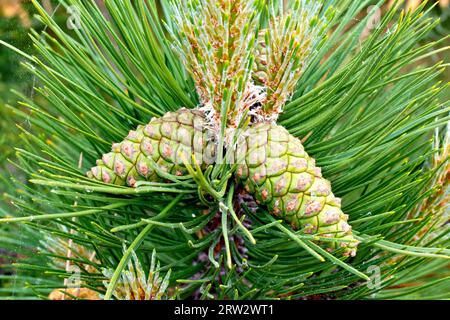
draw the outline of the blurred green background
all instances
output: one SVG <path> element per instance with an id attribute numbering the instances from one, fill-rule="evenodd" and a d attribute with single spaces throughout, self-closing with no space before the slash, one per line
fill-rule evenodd
<path id="1" fill-rule="evenodd" d="M 27 97 L 33 97 L 33 86 L 37 84 L 35 79 L 20 64 L 25 60 L 10 49 L 0 45 L 0 210 L 6 212 L 12 209 L 4 195 L 15 186 L 11 181 L 11 176 L 24 181 L 26 177 L 20 177 L 12 164 L 7 161 L 14 156 L 14 147 L 20 146 L 20 131 L 17 126 L 31 128 L 28 122 L 14 118 L 15 111 L 21 109 L 17 102 L 19 93 Z M 43 25 L 32 17 L 36 12 L 31 1 L 17 0 L 0 0 L 0 39 L 12 45 L 29 54 L 33 54 L 33 46 L 28 34 L 32 28 L 39 32 L 43 32 Z M 6 284 L 2 281 L 2 275 L 6 272 L 4 266 L 18 259 L 17 255 L 0 247 L 0 288 Z M 66 15 L 62 7 L 58 6 L 59 1 L 42 0 L 41 2 L 48 12 L 57 14 L 59 22 L 64 23 Z M 2 226 L 3 229 L 10 226 Z"/>

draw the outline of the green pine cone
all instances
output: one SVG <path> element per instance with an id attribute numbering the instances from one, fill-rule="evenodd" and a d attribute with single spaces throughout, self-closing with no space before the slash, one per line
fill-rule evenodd
<path id="1" fill-rule="evenodd" d="M 355 255 L 357 243 L 352 234 L 351 227 L 347 222 L 348 216 L 342 213 L 340 199 L 335 197 L 331 191 L 330 183 L 322 177 L 320 168 L 315 166 L 315 161 L 305 152 L 300 140 L 292 136 L 282 126 L 261 123 L 253 126 L 244 133 L 238 143 L 235 156 L 238 162 L 237 177 L 248 193 L 252 194 L 259 204 L 266 205 L 271 213 L 289 223 L 295 229 L 302 228 L 305 233 L 349 240 L 349 242 L 328 242 L 330 250 L 340 246 L 345 248 L 344 255 Z M 203 112 L 196 110 L 183 109 L 176 112 L 169 112 L 161 118 L 154 118 L 145 126 L 139 126 L 136 131 L 131 131 L 123 142 L 114 144 L 110 153 L 105 154 L 87 174 L 91 178 L 108 183 L 134 187 L 137 181 L 159 181 L 163 179 L 153 168 L 157 166 L 158 170 L 178 176 L 189 174 L 182 161 L 190 161 L 192 153 L 203 168 L 214 163 L 216 145 L 212 136 L 206 128 Z"/>
<path id="2" fill-rule="evenodd" d="M 97 165 L 87 173 L 88 177 L 110 184 L 123 185 L 134 187 L 137 181 L 158 181 L 163 180 L 153 168 L 157 168 L 163 172 L 179 176 L 183 176 L 188 173 L 184 165 L 184 160 L 191 164 L 191 155 L 195 154 L 195 159 L 204 167 L 214 161 L 216 147 L 212 136 L 205 130 L 204 117 L 202 111 L 183 108 L 175 112 L 170 112 L 159 118 L 154 118 L 145 126 L 140 126 L 134 131 L 130 131 L 129 135 L 120 143 L 113 144 L 111 152 L 103 155 L 102 159 L 97 160 Z"/>
<path id="3" fill-rule="evenodd" d="M 344 255 L 355 256 L 357 244 L 353 235 L 351 226 L 347 223 L 348 217 L 341 211 L 341 200 L 335 197 L 331 191 L 330 182 L 322 177 L 321 169 L 315 166 L 315 160 L 307 155 L 300 140 L 291 135 L 285 128 L 274 124 L 260 123 L 247 130 L 238 143 L 235 158 L 238 164 L 237 177 L 248 193 L 252 194 L 259 204 L 267 205 L 270 212 L 276 216 L 291 224 L 294 229 L 303 229 L 303 233 L 348 240 L 350 242 L 327 242 L 327 249 L 330 251 L 339 247 L 344 247 Z"/>

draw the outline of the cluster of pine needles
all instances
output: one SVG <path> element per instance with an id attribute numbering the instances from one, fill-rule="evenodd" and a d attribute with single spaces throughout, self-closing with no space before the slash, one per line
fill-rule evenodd
<path id="1" fill-rule="evenodd" d="M 92 1 L 63 0 L 60 9 L 77 8 L 82 28 L 70 30 L 56 23 L 37 1 L 33 1 L 45 30 L 31 33 L 35 54 L 29 55 L 0 40 L 2 45 L 22 56 L 22 64 L 37 80 L 32 97 L 18 93 L 18 104 L 5 106 L 15 114 L 21 139 L 10 162 L 14 169 L 0 181 L 5 190 L 4 200 L 0 205 L 0 298 L 80 299 L 280 299 L 321 298 L 328 299 L 449 298 L 449 187 L 450 105 L 444 96 L 450 85 L 439 80 L 449 64 L 439 60 L 430 66 L 429 60 L 448 49 L 448 36 L 429 42 L 427 37 L 440 23 L 430 15 L 432 8 L 425 2 L 415 10 L 402 11 L 402 1 L 397 2 L 374 24 L 373 19 L 386 2 L 342 0 L 320 0 L 319 18 L 327 15 L 326 40 L 317 47 L 278 120 L 294 136 L 300 138 L 332 184 L 334 193 L 343 199 L 343 209 L 360 243 L 357 256 L 344 258 L 325 251 L 308 236 L 275 219 L 262 207 L 255 209 L 245 205 L 231 217 L 220 218 L 215 228 L 204 230 L 217 220 L 220 205 L 208 207 L 200 201 L 194 177 L 178 183 L 146 183 L 136 188 L 108 185 L 88 179 L 84 173 L 117 141 L 121 141 L 132 129 L 179 107 L 195 108 L 200 103 L 194 82 L 176 52 L 168 30 L 175 14 L 166 0 L 152 1 L 110 0 L 100 7 Z M 238 191 L 233 186 L 220 204 L 233 208 Z M 223 248 L 223 235 L 227 237 L 228 253 Z M 303 243 L 309 243 L 309 251 L 304 249 Z"/>

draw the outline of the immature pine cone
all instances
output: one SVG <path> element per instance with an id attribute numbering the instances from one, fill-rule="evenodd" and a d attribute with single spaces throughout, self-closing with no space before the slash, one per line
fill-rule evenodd
<path id="1" fill-rule="evenodd" d="M 348 242 L 327 242 L 328 250 L 344 247 L 344 255 L 355 255 L 357 244 L 353 236 L 351 226 L 347 223 L 348 217 L 341 211 L 341 201 L 333 195 L 329 181 L 322 177 L 321 169 L 315 166 L 315 160 L 308 156 L 299 140 L 288 133 L 283 127 L 274 124 L 260 123 L 254 125 L 240 137 L 235 154 L 238 164 L 237 177 L 248 193 L 253 195 L 260 204 L 267 205 L 271 213 L 289 223 L 295 229 L 302 228 L 305 233 L 348 240 Z M 181 159 L 189 160 L 193 153 L 203 168 L 214 163 L 216 147 L 213 137 L 206 128 L 203 114 L 198 110 L 181 109 L 176 112 L 169 112 L 161 118 L 152 119 L 148 125 L 138 127 L 136 131 L 131 131 L 123 142 L 113 145 L 112 152 L 105 154 L 89 172 L 88 176 L 104 182 L 134 187 L 137 181 L 159 181 L 163 179 L 152 168 L 152 163 L 164 172 L 180 176 L 188 173 Z"/>
<path id="2" fill-rule="evenodd" d="M 341 211 L 341 200 L 332 194 L 330 182 L 322 177 L 321 169 L 315 166 L 315 160 L 307 155 L 300 140 L 291 135 L 284 127 L 273 124 L 261 123 L 253 126 L 242 135 L 236 151 L 235 158 L 239 165 L 237 171 L 237 178 L 243 185 L 245 190 L 254 196 L 259 204 L 267 205 L 270 212 L 276 216 L 291 224 L 294 229 L 302 228 L 304 233 L 320 235 L 326 237 L 340 238 L 352 242 L 327 242 L 329 250 L 335 249 L 339 246 L 344 248 L 344 255 L 355 256 L 357 243 L 353 236 L 351 227 L 347 222 L 348 216 Z"/>
<path id="3" fill-rule="evenodd" d="M 164 172 L 179 176 L 188 174 L 183 161 L 191 162 L 191 155 L 194 154 L 197 162 L 203 167 L 213 163 L 216 147 L 212 137 L 205 128 L 204 117 L 202 111 L 183 108 L 175 112 L 170 112 L 159 118 L 154 118 L 145 126 L 138 126 L 137 131 L 130 131 L 129 135 L 120 143 L 113 144 L 111 152 L 103 155 L 102 159 L 97 160 L 97 166 L 93 168 L 86 174 L 90 177 L 109 184 L 126 185 L 134 187 L 137 181 L 158 181 L 162 180 L 152 168 L 152 164 Z"/>

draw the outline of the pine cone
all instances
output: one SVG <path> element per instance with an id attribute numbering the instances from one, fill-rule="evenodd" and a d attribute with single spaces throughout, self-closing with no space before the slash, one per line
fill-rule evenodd
<path id="1" fill-rule="evenodd" d="M 307 155 L 300 140 L 291 135 L 285 128 L 274 124 L 261 123 L 255 125 L 246 132 L 239 141 L 235 156 L 238 163 L 237 178 L 243 185 L 246 191 L 254 196 L 259 204 L 267 205 L 271 213 L 289 223 L 295 229 L 303 228 L 304 233 L 320 235 L 326 237 L 340 238 L 352 242 L 327 242 L 330 250 L 334 249 L 340 246 L 345 248 L 344 255 L 355 256 L 357 243 L 352 234 L 352 227 L 347 223 L 348 217 L 341 211 L 341 200 L 335 197 L 331 191 L 330 182 L 322 177 L 321 169 L 315 166 L 315 160 Z"/>
<path id="2" fill-rule="evenodd" d="M 341 211 L 341 201 L 332 194 L 330 183 L 322 177 L 320 168 L 315 166 L 315 160 L 309 157 L 299 140 L 291 135 L 282 126 L 260 123 L 247 130 L 238 143 L 234 158 L 239 162 L 237 177 L 247 192 L 257 199 L 258 204 L 267 205 L 271 213 L 289 223 L 295 229 L 303 228 L 304 233 L 319 234 L 324 237 L 341 238 L 350 242 L 328 242 L 330 250 L 340 246 L 345 248 L 344 254 L 355 256 L 357 243 L 352 234 L 351 227 L 347 222 L 348 216 Z M 136 131 L 131 131 L 126 139 L 118 144 L 114 144 L 112 152 L 104 155 L 88 173 L 89 177 L 109 183 L 134 187 L 137 181 L 158 181 L 162 179 L 153 168 L 152 164 L 156 165 L 159 170 L 179 176 L 188 174 L 182 159 L 189 160 L 192 154 L 201 161 L 203 168 L 214 162 L 216 147 L 212 134 L 206 129 L 203 112 L 196 110 L 183 109 L 176 112 L 169 112 L 161 118 L 152 119 L 148 125 L 138 127 Z"/>
<path id="3" fill-rule="evenodd" d="M 188 174 L 182 161 L 190 161 L 193 153 L 197 161 L 204 167 L 209 164 L 213 163 L 215 154 L 215 144 L 212 137 L 205 128 L 204 117 L 202 111 L 183 108 L 175 112 L 166 113 L 162 118 L 154 118 L 145 126 L 138 126 L 137 131 L 131 131 L 122 143 L 113 144 L 111 152 L 103 155 L 102 159 L 97 161 L 97 166 L 93 168 L 86 174 L 91 178 L 110 184 L 134 186 L 137 181 L 158 181 L 162 179 L 152 168 L 156 166 L 164 172 L 179 176 Z"/>

